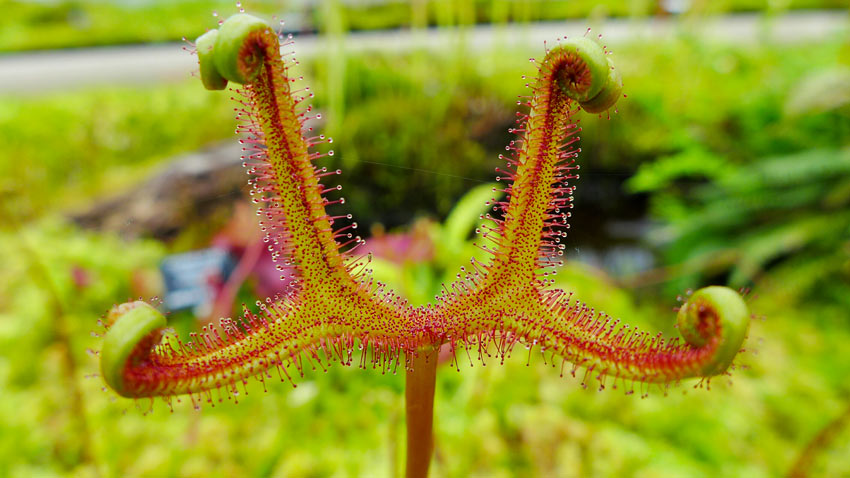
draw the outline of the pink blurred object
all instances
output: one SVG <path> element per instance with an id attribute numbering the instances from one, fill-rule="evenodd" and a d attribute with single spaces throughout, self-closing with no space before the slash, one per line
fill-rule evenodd
<path id="1" fill-rule="evenodd" d="M 71 277 L 74 287 L 78 290 L 84 289 L 91 284 L 91 276 L 89 272 L 84 268 L 78 264 L 75 264 L 71 269 Z"/>
<path id="2" fill-rule="evenodd" d="M 292 282 L 295 273 L 294 269 L 287 267 L 281 262 L 275 262 L 256 220 L 253 206 L 246 203 L 236 203 L 232 219 L 213 239 L 212 246 L 226 251 L 239 262 L 225 283 L 212 284 L 216 290 L 216 298 L 206 322 L 210 322 L 221 317 L 228 317 L 232 314 L 235 298 L 242 284 L 249 278 L 255 278 L 254 292 L 259 297 L 271 297 L 288 294 L 293 290 Z"/>
<path id="3" fill-rule="evenodd" d="M 430 232 L 432 221 L 425 219 L 421 219 L 414 222 L 409 231 L 398 233 L 385 234 L 382 227 L 372 227 L 372 237 L 366 241 L 364 252 L 370 253 L 374 256 L 397 264 L 429 262 L 434 259 L 435 251 Z"/>

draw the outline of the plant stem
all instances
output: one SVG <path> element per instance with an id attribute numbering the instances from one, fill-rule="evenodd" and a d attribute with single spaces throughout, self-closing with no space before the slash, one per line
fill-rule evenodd
<path id="1" fill-rule="evenodd" d="M 850 423 L 850 406 L 840 415 L 819 431 L 817 435 L 810 441 L 801 453 L 791 468 L 788 475 L 789 478 L 804 478 L 808 477 L 817 457 L 830 447 L 832 443 L 842 430 L 845 427 Z"/>
<path id="2" fill-rule="evenodd" d="M 433 409 L 437 362 L 437 355 L 436 350 L 420 350 L 418 355 L 411 357 L 409 367 L 406 373 L 406 389 L 405 393 L 407 436 L 406 478 L 423 478 L 427 477 L 433 450 Z"/>

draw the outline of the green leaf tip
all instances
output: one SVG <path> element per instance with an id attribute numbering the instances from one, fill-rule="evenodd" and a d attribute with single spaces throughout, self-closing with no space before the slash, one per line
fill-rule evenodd
<path id="1" fill-rule="evenodd" d="M 730 288 L 719 286 L 712 286 L 696 290 L 678 312 L 678 323 L 679 331 L 689 345 L 696 347 L 713 346 L 712 359 L 704 365 L 701 373 L 705 376 L 717 375 L 726 371 L 741 348 L 748 332 L 750 313 L 741 295 Z"/>
<path id="2" fill-rule="evenodd" d="M 554 72 L 558 84 L 569 97 L 580 102 L 589 100 L 597 95 L 604 86 L 608 76 L 608 65 L 603 48 L 596 42 L 587 38 L 581 37 L 566 40 L 550 51 L 548 55 L 568 55 L 572 61 L 561 62 L 558 71 Z"/>
<path id="3" fill-rule="evenodd" d="M 220 90 L 225 88 L 228 81 L 244 84 L 252 81 L 260 71 L 266 48 L 276 42 L 270 42 L 269 38 L 276 38 L 276 34 L 264 20 L 247 14 L 242 13 L 231 16 L 217 30 L 212 30 L 200 36 L 196 41 L 196 49 L 199 57 L 201 81 L 208 90 Z"/>
<path id="4" fill-rule="evenodd" d="M 607 59 L 609 65 L 607 81 L 603 87 L 596 96 L 589 100 L 584 102 L 580 102 L 581 109 L 589 113 L 600 113 L 614 106 L 621 96 L 623 86 L 621 77 L 618 71 L 614 67 L 610 59 Z"/>
<path id="5" fill-rule="evenodd" d="M 551 62 L 558 65 L 553 72 L 555 79 L 566 95 L 579 103 L 582 109 L 590 113 L 600 113 L 613 106 L 619 100 L 622 90 L 622 81 L 620 75 L 614 68 L 603 47 L 594 40 L 584 37 L 563 40 L 559 45 L 548 52 L 547 57 L 566 57 L 567 61 Z"/>
<path id="6" fill-rule="evenodd" d="M 108 312 L 106 323 L 110 324 L 105 336 L 101 356 L 101 372 L 107 384 L 120 395 L 129 397 L 133 395 L 124 387 L 124 374 L 128 364 L 134 359 L 134 352 L 142 348 L 146 353 L 149 345 L 159 340 L 158 331 L 166 326 L 166 319 L 160 312 L 145 302 L 137 301 L 116 306 Z"/>
<path id="7" fill-rule="evenodd" d="M 214 61 L 214 48 L 219 34 L 219 30 L 211 30 L 197 38 L 195 44 L 199 60 L 200 74 L 202 82 L 205 88 L 209 90 L 222 90 L 226 88 L 228 80 L 221 76 L 216 67 Z"/>

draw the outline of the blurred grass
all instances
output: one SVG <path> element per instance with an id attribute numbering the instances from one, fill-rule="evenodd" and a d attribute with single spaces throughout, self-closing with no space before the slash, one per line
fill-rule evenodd
<path id="1" fill-rule="evenodd" d="M 0 156 L 0 188 L 15 192 L 14 214 L 23 218 L 31 218 L 48 212 L 55 207 L 67 208 L 79 206 L 92 197 L 114 194 L 122 188 L 134 184 L 151 166 L 178 153 L 192 151 L 216 141 L 233 136 L 233 106 L 227 95 L 212 95 L 197 87 L 193 80 L 181 84 L 138 89 L 118 87 L 34 97 L 5 97 L 0 100 L 0 141 L 4 146 Z"/>
<path id="2" fill-rule="evenodd" d="M 534 352 L 529 366 L 524 348 L 505 364 L 468 367 L 462 354 L 460 374 L 445 366 L 438 375 L 436 474 L 442 476 L 759 477 L 784 476 L 808 441 L 850 402 L 850 355 L 848 231 L 842 227 L 847 195 L 846 148 L 850 143 L 850 116 L 839 95 L 811 94 L 817 75 L 829 76 L 850 62 L 847 38 L 833 38 L 814 44 L 737 46 L 705 44 L 685 34 L 670 44 L 623 45 L 614 52 L 629 92 L 612 121 L 583 117 L 582 174 L 575 217 L 601 214 L 580 203 L 595 174 L 632 173 L 630 202 L 648 196 L 654 220 L 692 233 L 667 235 L 654 245 L 663 266 L 676 266 L 713 242 L 738 251 L 737 267 L 756 257 L 751 241 L 772 239 L 755 226 L 806 232 L 813 242 L 758 262 L 759 275 L 744 275 L 742 283 L 756 285 L 751 309 L 768 319 L 754 322 L 750 341 L 732 377 L 712 380 L 710 393 L 687 382 L 665 394 L 655 389 L 646 400 L 618 391 L 586 389 Z M 0 193 L 15 217 L 0 224 L 0 476 L 22 476 L 113 476 L 392 476 L 403 463 L 403 376 L 338 367 L 307 373 L 293 390 L 289 384 L 249 385 L 238 406 L 226 402 L 196 414 L 186 399 L 172 411 L 159 401 L 148 415 L 149 401 L 116 400 L 97 377 L 97 360 L 85 352 L 99 347 L 94 321 L 114 302 L 150 293 L 155 267 L 170 247 L 146 239 L 129 242 L 105 232 L 81 231 L 56 216 L 128 186 L 173 155 L 232 137 L 232 106 L 226 95 L 208 94 L 194 82 L 141 89 L 117 88 L 0 100 Z M 404 225 L 417 215 L 443 220 L 461 195 L 479 182 L 492 180 L 522 86 L 520 75 L 532 73 L 525 52 L 459 52 L 455 55 L 363 56 L 346 59 L 341 105 L 329 106 L 328 65 L 320 61 L 303 65 L 319 109 L 343 116 L 333 132 L 337 153 L 327 167 L 342 167 L 348 209 L 364 224 Z M 570 263 L 558 274 L 559 286 L 626 322 L 673 336 L 673 297 L 692 282 L 637 283 L 637 290 L 623 288 L 604 272 L 586 264 Z M 849 476 L 847 429 L 816 460 L 809 476 Z M 166 39 L 171 17 L 192 20 L 178 35 L 192 31 L 213 6 L 189 3 L 166 8 L 203 9 L 160 12 Z M 73 387 L 80 387 L 95 465 L 83 460 L 79 419 L 69 400 Z M 480 1 L 504 18 L 533 18 L 533 3 Z M 698 269 L 696 282 L 728 280 L 731 272 Z M 735 218 L 718 226 L 702 218 L 714 207 Z M 746 2 L 701 2 L 701 8 L 745 8 Z M 597 231 L 571 233 L 570 242 L 591 244 Z M 763 208 L 726 207 L 728 201 L 756 199 Z M 77 366 L 69 377 L 63 347 L 71 349 Z M 34 271 L 39 263 L 49 270 L 47 281 Z M 137 22 L 112 22 L 131 31 Z M 823 109 L 823 97 L 840 98 Z M 101 41 L 118 41 L 106 31 Z M 369 14 L 373 27 L 384 21 Z M 104 19 L 116 13 L 103 6 Z"/>
<path id="3" fill-rule="evenodd" d="M 138 0 L 130 2 L 114 2 L 99 0 L 63 0 L 49 1 L 3 0 L 4 15 L 0 20 L 0 52 L 152 42 L 177 41 L 184 37 L 192 40 L 214 25 L 211 15 L 215 11 L 225 17 L 237 11 L 234 1 L 166 0 Z M 401 0 L 381 1 L 337 1 L 347 28 L 351 30 L 388 29 L 412 26 L 541 21 L 606 16 L 645 16 L 662 11 L 659 3 L 652 0 L 605 0 L 593 2 L 565 0 L 417 0 L 409 2 Z M 255 0 L 246 0 L 241 3 L 254 14 L 277 15 L 287 21 L 287 30 L 312 32 L 324 29 L 326 10 L 319 2 Z M 775 13 L 791 9 L 828 8 L 847 8 L 844 0 L 787 0 L 767 3 L 762 0 L 691 1 L 690 13 L 694 15 L 758 11 L 767 8 Z M 123 18 L 133 18 L 133 22 L 115 21 Z"/>
<path id="4" fill-rule="evenodd" d="M 179 41 L 183 36 L 194 39 L 214 24 L 211 16 L 213 11 L 231 12 L 235 10 L 233 1 L 201 1 L 197 0 L 117 2 L 99 1 L 68 1 L 44 2 L 5 0 L 2 4 L 5 14 L 0 22 L 0 51 L 8 52 L 39 49 L 62 48 L 148 42 Z M 276 2 L 252 1 L 252 9 L 257 12 L 272 13 L 276 7 Z M 131 17 L 133 21 L 119 21 Z M 206 23 L 200 19 L 210 19 Z"/>

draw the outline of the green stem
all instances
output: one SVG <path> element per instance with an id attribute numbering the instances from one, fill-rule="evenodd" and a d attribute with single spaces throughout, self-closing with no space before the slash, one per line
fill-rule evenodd
<path id="1" fill-rule="evenodd" d="M 407 434 L 406 478 L 426 478 L 433 451 L 433 409 L 437 362 L 437 350 L 429 351 L 422 350 L 416 355 L 411 357 L 409 367 L 406 373 L 406 389 L 405 394 Z"/>
<path id="2" fill-rule="evenodd" d="M 817 457 L 831 446 L 833 442 L 838 435 L 850 422 L 850 405 L 848 408 L 838 417 L 821 429 L 815 437 L 810 441 L 792 466 L 788 474 L 788 478 L 806 478 L 809 476 Z"/>

